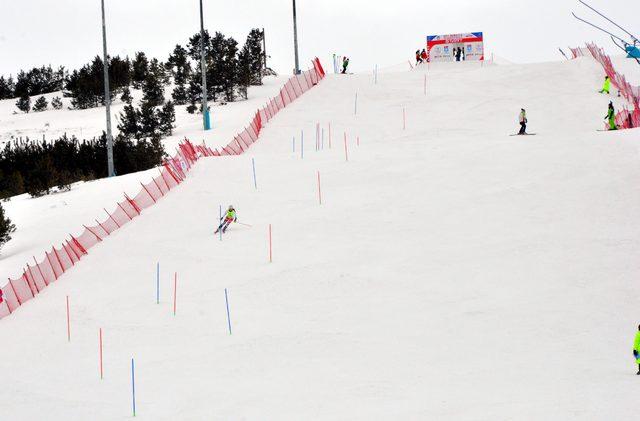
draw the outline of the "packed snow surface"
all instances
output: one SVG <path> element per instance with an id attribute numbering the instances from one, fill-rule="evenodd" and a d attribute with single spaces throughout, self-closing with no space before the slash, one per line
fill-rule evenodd
<path id="1" fill-rule="evenodd" d="M 206 159 L 198 163 L 186 181 L 133 222 L 90 250 L 90 254 L 46 291 L 0 323 L 0 420 L 110 420 L 131 418 L 131 358 L 136 358 L 136 418 L 146 420 L 437 420 L 568 420 L 634 419 L 640 387 L 631 351 L 638 320 L 640 261 L 640 172 L 637 130 L 612 133 L 600 132 L 609 98 L 598 94 L 602 70 L 592 59 L 567 62 L 483 67 L 471 62 L 379 74 L 375 85 L 371 75 L 331 75 L 269 122 L 257 144 L 244 156 Z M 220 206 L 235 205 L 240 220 L 221 239 L 213 234 Z M 527 108 L 531 137 L 514 137 L 520 107 Z M 99 377 L 98 328 L 104 331 L 104 380 Z M 65 296 L 71 307 L 71 342 L 67 342 Z M 160 262 L 160 304 L 156 304 L 156 262 Z M 228 330 L 224 288 L 228 292 L 232 334 Z M 173 314 L 174 273 L 177 277 L 177 313 Z M 273 262 L 269 263 L 269 224 L 273 234 Z M 316 123 L 320 123 L 320 151 L 316 151 Z M 252 177 L 252 158 L 256 164 L 257 190 Z M 83 205 L 94 210 L 89 192 Z M 318 197 L 318 173 L 321 181 L 322 205 Z M 304 134 L 304 159 L 301 155 L 301 130 Z"/>

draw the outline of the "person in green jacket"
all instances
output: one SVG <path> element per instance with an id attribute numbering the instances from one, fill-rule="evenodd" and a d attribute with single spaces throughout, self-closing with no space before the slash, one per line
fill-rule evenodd
<path id="1" fill-rule="evenodd" d="M 640 326 L 638 327 L 638 331 L 636 334 L 634 342 L 633 354 L 639 367 L 639 371 L 638 371 L 637 375 L 640 375 Z"/>
<path id="2" fill-rule="evenodd" d="M 232 222 L 237 222 L 237 215 L 236 211 L 232 205 L 230 205 L 227 211 L 220 221 L 221 221 L 220 225 L 214 233 L 215 234 L 217 234 L 221 229 L 222 233 L 226 233 L 226 231 L 229 226 Z"/>
<path id="3" fill-rule="evenodd" d="M 605 93 L 610 94 L 610 89 L 611 81 L 609 77 L 610 76 L 605 76 L 604 84 L 603 85 L 603 89 L 598 93 Z"/>
<path id="4" fill-rule="evenodd" d="M 606 114 L 605 119 L 608 119 L 609 123 L 609 130 L 617 130 L 617 128 L 615 120 L 616 115 L 615 114 L 615 110 L 612 102 L 609 103 L 608 111 L 607 116 Z"/>

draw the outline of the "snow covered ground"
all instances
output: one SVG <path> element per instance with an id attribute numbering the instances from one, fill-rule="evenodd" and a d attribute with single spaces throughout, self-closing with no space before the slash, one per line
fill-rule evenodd
<path id="1" fill-rule="evenodd" d="M 599 132 L 609 98 L 598 94 L 602 70 L 593 60 L 485 67 L 465 62 L 407 71 L 381 72 L 375 85 L 371 75 L 330 76 L 272 120 L 245 156 L 203 159 L 185 182 L 136 220 L 93 248 L 81 263 L 36 298 L 0 323 L 0 420 L 126 419 L 131 416 L 131 357 L 136 359 L 137 418 L 150 420 L 255 419 L 387 420 L 632 419 L 637 411 L 634 396 L 640 389 L 630 348 L 638 321 L 640 261 L 640 173 L 637 130 L 612 133 Z M 242 225 L 234 224 L 222 240 L 212 234 L 220 205 L 235 204 Z M 514 137 L 520 107 L 528 110 L 530 137 Z M 98 328 L 104 328 L 104 381 L 98 372 Z M 316 122 L 324 128 L 324 148 L 316 152 L 314 134 Z M 67 344 L 65 296 L 71 301 L 71 342 Z M 161 266 L 160 304 L 155 303 L 155 262 Z M 228 290 L 233 335 L 227 329 L 224 288 Z M 273 263 L 268 263 L 268 224 L 273 226 Z M 177 275 L 177 315 L 172 314 L 174 271 Z M 254 189 L 250 159 L 256 162 L 258 189 Z M 300 130 L 305 132 L 304 159 L 300 157 Z M 318 204 L 317 171 L 321 177 L 322 205 Z M 422 94 L 425 73 L 428 81 L 427 95 Z M 342 141 L 347 133 L 348 163 Z M 359 111 L 353 115 L 356 91 Z"/>

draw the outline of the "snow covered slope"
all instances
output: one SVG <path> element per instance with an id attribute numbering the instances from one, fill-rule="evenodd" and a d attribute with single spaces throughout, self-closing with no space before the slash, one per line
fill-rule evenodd
<path id="1" fill-rule="evenodd" d="M 131 416 L 131 357 L 136 361 L 137 418 L 145 420 L 264 419 L 380 420 L 633 419 L 638 381 L 630 347 L 636 330 L 640 271 L 640 173 L 637 130 L 613 133 L 598 132 L 609 98 L 597 94 L 602 69 L 590 59 L 567 62 L 478 68 L 466 62 L 434 67 L 427 73 L 428 93 L 423 95 L 424 70 L 381 73 L 375 86 L 370 75 L 330 76 L 276 117 L 264 130 L 261 140 L 244 156 L 206 159 L 193 169 L 189 179 L 140 218 L 97 246 L 76 268 L 0 325 L 0 420 L 124 419 Z M 212 234 L 220 205 L 235 204 L 242 225 L 234 224 L 222 241 Z M 528 109 L 532 137 L 513 137 L 520 107 Z M 104 381 L 98 370 L 98 330 L 105 331 Z M 316 151 L 314 133 L 316 122 L 325 130 L 324 149 Z M 71 302 L 71 343 L 66 339 L 65 295 Z M 155 262 L 161 266 L 160 304 L 155 304 Z M 224 289 L 228 291 L 233 335 L 228 333 Z M 273 226 L 273 263 L 268 262 L 268 224 Z M 173 315 L 173 272 L 177 274 L 177 315 Z M 251 159 L 256 163 L 258 189 L 253 186 Z M 304 159 L 300 157 L 300 130 L 305 132 Z M 318 203 L 317 170 L 322 184 L 322 206 Z M 343 140 L 346 131 L 349 157 L 346 162 Z M 354 115 L 354 93 L 358 92 L 358 114 Z M 403 108 L 408 119 L 403 131 Z"/>

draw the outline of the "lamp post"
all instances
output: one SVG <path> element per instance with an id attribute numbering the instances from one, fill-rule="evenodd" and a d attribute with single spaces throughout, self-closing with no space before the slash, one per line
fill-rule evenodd
<path id="1" fill-rule="evenodd" d="M 293 18 L 294 40 L 294 44 L 295 64 L 295 68 L 294 70 L 295 74 L 300 74 L 299 61 L 298 49 L 297 28 L 297 23 L 296 4 L 296 0 L 293 0 Z"/>
<path id="2" fill-rule="evenodd" d="M 104 0 L 101 0 L 102 16 L 103 51 L 104 90 L 104 94 L 106 109 L 106 121 L 107 153 L 108 173 L 108 177 L 112 177 L 115 176 L 113 153 L 113 140 L 111 122 L 111 116 L 109 78 L 108 67 L 109 69 L 107 47 L 106 34 L 105 13 Z"/>

